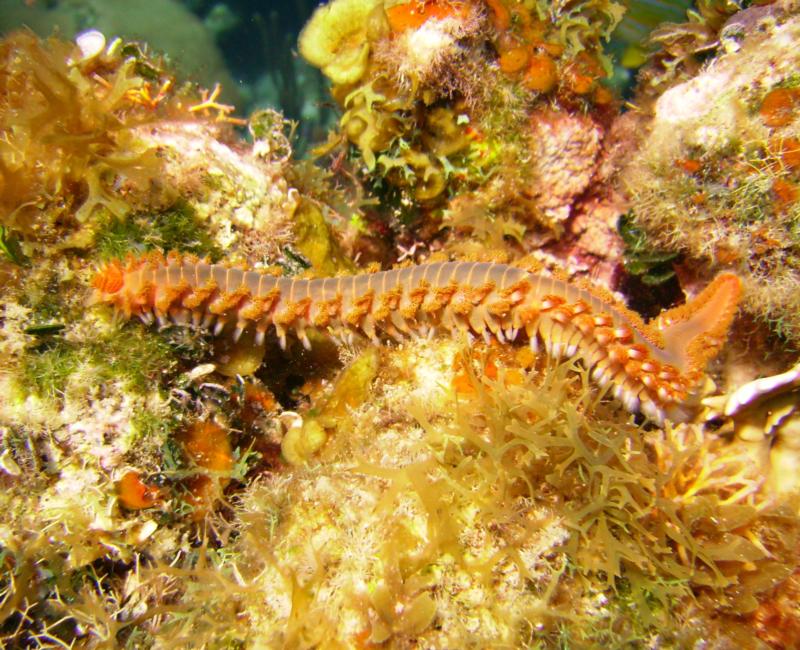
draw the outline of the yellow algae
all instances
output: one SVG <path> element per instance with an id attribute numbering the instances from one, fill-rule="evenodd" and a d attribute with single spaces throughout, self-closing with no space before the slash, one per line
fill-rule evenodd
<path id="1" fill-rule="evenodd" d="M 375 347 L 368 347 L 342 371 L 335 381 L 331 392 L 315 407 L 318 413 L 317 418 L 322 425 L 329 428 L 337 428 L 341 426 L 343 420 L 348 417 L 350 411 L 359 407 L 369 396 L 372 383 L 377 374 L 380 360 L 380 351 Z"/>
<path id="2" fill-rule="evenodd" d="M 215 352 L 216 370 L 221 374 L 227 377 L 248 376 L 255 374 L 263 362 L 266 349 L 264 345 L 257 345 L 255 341 L 255 333 L 252 328 L 245 331 L 239 340 L 235 341 L 230 337 L 221 337 L 216 341 Z"/>
<path id="3" fill-rule="evenodd" d="M 288 429 L 281 444 L 282 452 L 287 461 L 294 465 L 303 464 L 324 445 L 328 438 L 328 433 L 346 433 L 352 425 L 351 412 L 361 406 L 369 396 L 372 383 L 378 372 L 380 353 L 376 347 L 368 347 L 340 373 L 329 390 L 317 399 L 305 417 L 297 419 Z"/>
<path id="4" fill-rule="evenodd" d="M 301 33 L 299 40 L 299 51 L 308 62 L 320 68 L 334 83 L 341 84 L 353 83 L 359 80 L 366 71 L 370 48 L 367 38 L 367 19 L 376 7 L 382 8 L 382 3 L 378 0 L 334 0 L 326 4 L 318 7 Z"/>
<path id="5" fill-rule="evenodd" d="M 293 465 L 301 465 L 307 462 L 314 454 L 320 450 L 327 440 L 327 433 L 320 423 L 315 418 L 307 418 L 295 426 L 290 427 L 284 436 L 281 445 L 281 452 L 286 461 Z"/>
<path id="6" fill-rule="evenodd" d="M 341 248 L 336 240 L 319 207 L 310 201 L 302 201 L 296 210 L 293 217 L 296 248 L 306 257 L 311 264 L 313 271 L 320 276 L 334 276 L 343 271 L 352 272 L 356 267 L 345 257 Z"/>

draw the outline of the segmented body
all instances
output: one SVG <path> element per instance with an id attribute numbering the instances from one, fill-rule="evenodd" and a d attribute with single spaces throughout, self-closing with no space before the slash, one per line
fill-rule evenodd
<path id="1" fill-rule="evenodd" d="M 600 385 L 613 384 L 613 393 L 630 411 L 640 411 L 656 422 L 685 419 L 682 407 L 702 375 L 707 360 L 719 350 L 736 308 L 740 290 L 738 277 L 725 274 L 718 277 L 693 303 L 665 313 L 649 325 L 604 292 L 557 277 L 503 264 L 472 262 L 444 262 L 345 277 L 306 279 L 278 277 L 262 272 L 208 263 L 189 256 L 170 255 L 135 258 L 107 265 L 94 279 L 95 301 L 113 304 L 126 317 L 138 316 L 145 321 L 174 322 L 212 329 L 216 334 L 229 331 L 236 337 L 251 327 L 260 346 L 271 327 L 284 347 L 290 331 L 308 347 L 307 329 L 313 327 L 339 335 L 362 334 L 377 342 L 383 336 L 399 339 L 440 329 L 454 333 L 467 332 L 506 343 L 524 336 L 532 347 L 557 357 L 579 356 Z"/>

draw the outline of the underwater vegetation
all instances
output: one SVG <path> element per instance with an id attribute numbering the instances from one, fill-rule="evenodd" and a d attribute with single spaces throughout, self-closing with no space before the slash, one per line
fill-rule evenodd
<path id="1" fill-rule="evenodd" d="M 576 375 L 568 363 L 533 370 L 528 359 L 488 350 L 469 352 L 457 344 L 434 347 L 418 342 L 385 363 L 363 401 L 351 402 L 350 427 L 333 434 L 312 464 L 273 466 L 235 500 L 233 520 L 208 513 L 217 533 L 169 562 L 154 560 L 158 547 L 139 544 L 139 567 L 129 579 L 90 571 L 63 591 L 50 607 L 87 624 L 89 630 L 113 629 L 115 639 L 159 645 L 190 643 L 195 647 L 240 643 L 250 646 L 341 644 L 422 642 L 435 647 L 511 644 L 620 644 L 650 637 L 684 648 L 703 638 L 724 638 L 730 627 L 740 640 L 745 627 L 738 623 L 784 580 L 797 560 L 798 520 L 792 501 L 778 502 L 759 495 L 762 478 L 747 452 L 692 425 L 645 432 L 632 422 L 621 425 L 617 409 L 597 399 L 586 373 Z M 242 480 L 234 475 L 235 457 L 220 425 L 203 421 L 177 437 L 195 459 L 182 483 L 197 500 L 197 476 L 218 495 L 201 490 L 202 499 L 221 499 L 223 485 Z M 375 371 L 359 372 L 363 387 L 373 383 Z M 416 377 L 423 382 L 415 392 L 403 387 Z M 715 612 L 712 618 L 697 619 L 702 608 Z M 324 417 L 308 414 L 321 427 Z"/>
<path id="2" fill-rule="evenodd" d="M 88 32 L 73 43 L 15 32 L 0 40 L 0 595 L 0 645 L 7 647 L 160 648 L 792 648 L 797 640 L 800 551 L 800 373 L 796 359 L 794 145 L 797 117 L 797 11 L 783 1 L 738 12 L 729 3 L 703 2 L 683 24 L 663 25 L 661 4 L 631 10 L 663 48 L 647 55 L 627 111 L 611 89 L 612 57 L 605 48 L 626 9 L 615 2 L 334 0 L 316 10 L 298 44 L 301 55 L 325 73 L 341 117 L 316 163 L 295 158 L 297 127 L 271 108 L 238 118 L 219 88 L 182 83 L 150 48 Z"/>
<path id="3" fill-rule="evenodd" d="M 4 522 L 2 536 L 3 577 L 0 610 L 3 643 L 47 644 L 58 638 L 78 638 L 74 623 L 57 612 L 60 597 L 71 600 L 82 578 L 137 557 L 132 550 L 172 520 L 165 503 L 192 525 L 211 511 L 227 482 L 205 481 L 209 471 L 236 477 L 249 460 L 238 462 L 239 447 L 230 449 L 228 466 L 217 453 L 210 464 L 189 433 L 202 416 L 183 407 L 187 390 L 206 374 L 193 369 L 214 354 L 209 342 L 181 328 L 159 333 L 119 328 L 114 322 L 87 311 L 84 283 L 94 264 L 132 252 L 177 250 L 220 258 L 222 249 L 257 227 L 261 238 L 251 237 L 241 259 L 276 259 L 294 236 L 290 217 L 301 199 L 282 174 L 291 153 L 286 120 L 269 110 L 251 117 L 253 145 L 245 150 L 235 145 L 233 107 L 219 102 L 220 87 L 206 90 L 179 83 L 143 45 L 107 39 L 98 32 L 88 32 L 74 44 L 17 31 L 0 42 L 3 60 L 0 70 L 0 199 L 2 226 L 2 289 L 0 437 L 3 453 Z M 328 207 L 315 198 L 307 210 L 315 236 L 298 237 L 296 243 L 317 264 L 324 251 L 324 270 L 336 269 L 335 245 L 325 221 L 313 213 Z M 228 431 L 214 439 L 206 426 L 199 436 L 222 448 Z M 147 511 L 164 508 L 161 518 Z"/>
<path id="4" fill-rule="evenodd" d="M 70 246 L 83 248 L 91 244 L 92 230 L 99 217 L 121 219 L 135 210 L 146 208 L 151 212 L 170 208 L 177 196 L 173 189 L 162 185 L 163 164 L 158 146 L 144 136 L 142 130 L 170 120 L 177 122 L 196 114 L 198 123 L 204 121 L 202 99 L 191 87 L 177 88 L 173 77 L 164 71 L 160 59 L 148 55 L 139 45 L 116 40 L 106 46 L 105 38 L 96 31 L 85 36 L 77 45 L 52 39 L 42 42 L 30 32 L 16 32 L 2 41 L 0 85 L 4 100 L 0 112 L 0 126 L 5 137 L 0 142 L 0 195 L 3 226 L 30 245 L 60 240 Z M 215 118 L 225 122 L 232 107 L 209 105 Z"/>
<path id="5" fill-rule="evenodd" d="M 144 41 L 152 48 L 169 58 L 171 70 L 183 78 L 190 78 L 208 87 L 220 82 L 224 90 L 226 102 L 239 101 L 238 89 L 226 67 L 211 30 L 193 15 L 186 3 L 174 0 L 140 0 L 137 4 L 91 0 L 79 0 L 68 2 L 18 2 L 14 0 L 1 0 L 0 5 L 0 33 L 7 34 L 24 26 L 43 39 L 57 33 L 63 39 L 70 40 L 89 30 L 117 36 L 129 41 Z"/>
<path id="6" fill-rule="evenodd" d="M 496 222 L 491 231 L 519 237 L 528 225 L 559 231 L 597 170 L 603 136 L 615 98 L 602 82 L 611 69 L 602 47 L 625 9 L 611 1 L 572 3 L 559 8 L 548 3 L 484 2 L 336 0 L 317 9 L 299 38 L 300 54 L 330 78 L 332 95 L 342 109 L 339 127 L 317 154 L 348 147 L 360 160 L 361 172 L 372 179 L 392 228 L 419 227 L 424 216 L 451 229 L 481 235 L 488 220 L 475 219 L 474 212 L 489 214 Z"/>
<path id="7" fill-rule="evenodd" d="M 272 110 L 252 116 L 255 145 L 243 155 L 236 151 L 233 127 L 245 123 L 231 114 L 235 107 L 220 102 L 220 86 L 207 90 L 179 84 L 143 46 L 117 39 L 106 45 L 104 36 L 94 31 L 82 46 L 54 40 L 40 41 L 30 32 L 16 32 L 3 41 L 4 64 L 0 76 L 5 100 L 0 110 L 4 138 L 0 143 L 0 182 L 4 239 L 16 243 L 28 256 L 45 243 L 86 250 L 99 243 L 102 255 L 111 255 L 114 238 L 128 239 L 133 250 L 176 249 L 208 254 L 232 244 L 242 231 L 261 230 L 263 241 L 252 240 L 248 255 L 259 260 L 278 257 L 291 238 L 291 218 L 301 198 L 283 174 L 291 151 L 287 136 L 291 126 Z M 155 219 L 155 229 L 164 231 L 160 242 L 142 230 L 147 219 Z"/>
<path id="8" fill-rule="evenodd" d="M 694 78 L 673 85 L 659 96 L 652 107 L 652 115 L 644 119 L 647 131 L 639 151 L 621 175 L 630 197 L 634 220 L 655 246 L 669 251 L 682 252 L 709 267 L 735 269 L 744 282 L 744 307 L 796 346 L 800 332 L 797 285 L 800 280 L 798 164 L 800 113 L 796 99 L 798 51 L 786 45 L 800 39 L 800 25 L 788 2 L 748 9 L 729 24 L 727 40 L 723 39 L 718 56 Z"/>

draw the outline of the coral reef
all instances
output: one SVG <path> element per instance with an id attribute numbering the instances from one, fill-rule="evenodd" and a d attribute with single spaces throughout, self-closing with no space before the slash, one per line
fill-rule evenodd
<path id="1" fill-rule="evenodd" d="M 291 151 L 289 126 L 281 116 L 266 110 L 251 118 L 252 147 L 239 142 L 231 127 L 245 122 L 231 115 L 234 107 L 221 103 L 219 85 L 209 91 L 181 84 L 142 45 L 115 40 L 110 43 L 98 32 L 83 35 L 76 43 L 38 40 L 31 32 L 16 32 L 0 42 L 3 101 L 0 111 L 0 205 L 2 209 L 3 286 L 0 376 L 4 397 L 0 404 L 5 519 L 2 530 L 3 573 L 0 606 L 3 643 L 45 644 L 77 635 L 71 617 L 111 643 L 126 624 L 108 619 L 101 633 L 95 608 L 107 567 L 141 557 L 134 549 L 150 543 L 153 535 L 172 553 L 178 550 L 167 525 L 175 517 L 192 523 L 215 511 L 226 487 L 254 459 L 227 441 L 227 428 L 214 439 L 208 419 L 188 410 L 183 400 L 206 376 L 211 347 L 203 338 L 179 328 L 157 334 L 125 328 L 86 309 L 85 283 L 96 263 L 135 251 L 176 250 L 219 257 L 225 247 L 238 243 L 240 259 L 261 263 L 281 261 L 293 245 L 324 251 L 323 269 L 335 269 L 335 241 L 325 222 L 295 238 L 292 217 L 303 197 L 286 180 Z M 258 407 L 239 403 L 237 417 L 257 418 Z M 82 610 L 73 598 L 85 583 L 89 599 Z M 310 197 L 315 210 L 328 209 L 322 199 Z M 210 453 L 199 448 L 197 439 L 214 448 Z M 220 476 L 218 481 L 205 480 L 210 472 Z"/>
<path id="2" fill-rule="evenodd" d="M 0 146 L 0 182 L 4 225 L 21 233 L 29 243 L 57 240 L 97 219 L 100 213 L 121 217 L 139 207 L 162 209 L 175 200 L 175 193 L 159 184 L 163 166 L 157 151 L 168 143 L 154 143 L 150 130 L 170 123 L 177 124 L 203 104 L 183 89 L 174 89 L 174 78 L 163 71 L 161 62 L 148 57 L 138 45 L 115 40 L 107 46 L 99 33 L 100 46 L 88 54 L 75 45 L 53 40 L 41 42 L 30 32 L 17 32 L 5 38 L 2 45 L 3 65 L 0 80 L 5 99 L 0 115 L 4 138 Z M 92 230 L 84 227 L 74 238 L 73 246 L 86 246 Z M 210 137 L 219 134 L 213 120 L 198 120 L 196 127 L 208 121 Z M 228 107 L 217 105 L 216 118 L 227 119 Z"/>
<path id="3" fill-rule="evenodd" d="M 259 261 L 277 258 L 292 238 L 291 217 L 301 200 L 298 192 L 287 183 L 285 171 L 291 151 L 283 118 L 265 110 L 251 120 L 256 145 L 244 153 L 235 143 L 231 126 L 243 121 L 230 115 L 233 107 L 219 102 L 219 85 L 209 92 L 176 86 L 175 79 L 162 69 L 162 63 L 147 56 L 137 44 L 115 41 L 86 56 L 77 46 L 57 41 L 40 42 L 32 33 L 18 32 L 3 40 L 1 84 L 8 98 L 0 111 L 0 122 L 6 136 L 0 144 L 0 204 L 7 238 L 29 254 L 43 244 L 58 241 L 62 246 L 85 249 L 97 244 L 101 257 L 147 248 L 173 249 L 212 254 L 235 243 L 241 231 L 260 231 L 262 242 L 252 238 L 247 258 Z"/>
<path id="4" fill-rule="evenodd" d="M 152 150 L 131 141 L 130 126 L 152 120 L 148 99 L 154 102 L 160 88 L 167 90 L 172 83 L 160 75 L 159 69 L 136 51 L 124 51 L 123 43 L 117 43 L 113 51 L 97 53 L 84 62 L 82 52 L 77 46 L 52 40 L 43 44 L 31 33 L 19 32 L 3 40 L 1 85 L 5 99 L 1 113 L 3 134 L 0 182 L 4 225 L 36 234 L 37 238 L 48 238 L 50 229 L 70 215 L 79 223 L 86 222 L 97 207 L 103 207 L 115 214 L 122 214 L 128 205 L 107 190 L 107 185 L 124 179 L 129 185 L 129 191 L 143 191 L 156 175 L 158 167 Z"/>
<path id="5" fill-rule="evenodd" d="M 359 0 L 337 0 L 317 9 L 300 38 L 300 53 L 333 81 L 331 93 L 343 110 L 338 129 L 318 151 L 321 155 L 351 144 L 382 197 L 382 217 L 397 232 L 426 226 L 425 216 L 454 233 L 468 231 L 474 238 L 486 229 L 470 217 L 476 210 L 486 214 L 482 221 L 497 221 L 490 229 L 500 235 L 544 228 L 559 234 L 586 194 L 601 162 L 602 144 L 614 103 L 613 95 L 601 82 L 610 68 L 601 47 L 619 20 L 623 7 L 613 2 L 583 2 L 550 11 L 543 4 L 510 2 L 366 2 Z M 498 249 L 504 248 L 490 232 L 486 237 Z"/>
<path id="6" fill-rule="evenodd" d="M 316 11 L 301 39 L 300 52 L 330 78 L 341 123 L 324 145 L 326 167 L 296 158 L 297 126 L 269 108 L 239 118 L 218 84 L 182 84 L 146 46 L 84 31 L 73 44 L 17 31 L 0 40 L 0 523 L 0 643 L 3 647 L 168 648 L 496 648 L 793 647 L 800 624 L 797 607 L 800 543 L 799 377 L 793 316 L 797 99 L 796 14 L 786 0 L 737 13 L 725 2 L 702 2 L 689 26 L 664 26 L 634 2 L 634 13 L 664 46 L 646 61 L 627 113 L 606 84 L 613 65 L 604 47 L 624 9 L 615 2 L 334 0 Z"/>
<path id="7" fill-rule="evenodd" d="M 723 45 L 718 56 L 694 78 L 673 85 L 656 99 L 643 143 L 623 175 L 636 221 L 656 247 L 682 252 L 710 268 L 736 269 L 745 284 L 744 305 L 751 313 L 771 324 L 775 331 L 796 345 L 800 332 L 797 286 L 800 276 L 797 222 L 800 217 L 797 157 L 800 117 L 794 97 L 799 59 L 794 44 L 800 36 L 800 24 L 791 3 L 776 3 L 766 8 L 749 8 L 739 19 L 735 41 Z"/>

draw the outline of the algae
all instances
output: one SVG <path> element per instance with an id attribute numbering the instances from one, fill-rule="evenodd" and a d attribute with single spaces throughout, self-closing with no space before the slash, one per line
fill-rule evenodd
<path id="1" fill-rule="evenodd" d="M 221 250 L 208 233 L 206 225 L 199 220 L 191 206 L 185 202 L 178 202 L 166 210 L 154 214 L 144 213 L 131 214 L 125 217 L 110 216 L 98 224 L 94 238 L 94 248 L 96 257 L 102 261 L 124 258 L 128 253 L 139 254 L 144 251 L 159 250 L 164 253 L 176 251 L 204 256 L 215 262 L 222 256 Z"/>
<path id="2" fill-rule="evenodd" d="M 322 276 L 333 276 L 341 272 L 353 272 L 355 266 L 345 257 L 330 228 L 318 207 L 310 202 L 302 202 L 298 207 L 294 215 L 295 246 L 299 251 L 309 262 L 314 272 Z"/>
<path id="3" fill-rule="evenodd" d="M 621 167 L 654 161 L 646 130 L 617 121 L 619 106 L 604 84 L 609 62 L 602 44 L 620 17 L 617 3 L 583 2 L 560 7 L 492 0 L 485 3 L 362 3 L 352 23 L 323 35 L 320 47 L 342 114 L 326 169 L 292 159 L 292 126 L 273 110 L 252 116 L 253 146 L 233 140 L 219 93 L 161 88 L 170 75 L 143 47 L 127 45 L 69 69 L 70 43 L 10 39 L 35 59 L 10 72 L 27 83 L 34 68 L 77 92 L 65 115 L 83 107 L 89 150 L 70 149 L 59 184 L 25 158 L 24 184 L 9 191 L 7 168 L 0 164 L 0 204 L 11 206 L 5 217 L 0 385 L 9 399 L 0 402 L 0 507 L 0 643 L 11 646 L 162 647 L 624 647 L 786 643 L 796 629 L 800 525 L 796 486 L 777 491 L 770 475 L 769 422 L 760 409 L 742 417 L 764 434 L 745 444 L 734 436 L 737 420 L 719 412 L 707 423 L 696 404 L 684 404 L 693 421 L 660 427 L 626 411 L 573 361 L 549 362 L 518 343 L 415 338 L 379 348 L 309 330 L 310 352 L 290 338 L 284 351 L 270 335 L 262 348 L 247 330 L 238 341 L 185 327 L 147 328 L 85 305 L 93 263 L 151 250 L 184 252 L 253 265 L 280 264 L 287 275 L 352 273 L 356 265 L 448 253 L 536 257 L 560 276 L 596 275 L 635 303 L 639 300 L 619 277 L 691 290 L 719 265 L 754 263 L 792 249 L 770 240 L 776 222 L 795 232 L 794 94 L 795 79 L 782 74 L 750 88 L 741 111 L 716 113 L 718 133 L 745 124 L 757 138 L 740 134 L 701 146 L 687 138 L 675 155 L 624 172 L 635 217 L 618 224 L 628 209 L 612 184 Z M 730 354 L 708 372 L 724 392 L 760 375 L 777 375 L 788 349 L 749 323 L 735 327 Z M 722 224 L 751 237 L 732 252 L 718 245 L 711 256 L 688 250 L 655 223 L 662 218 L 690 238 L 711 241 Z M 631 122 L 647 113 L 646 95 L 672 74 L 691 75 L 698 42 L 690 38 L 680 63 L 661 77 L 646 63 Z M 781 468 L 796 466 L 796 442 L 790 422 L 775 428 Z M 55 152 L 24 114 L 18 122 L 35 136 L 29 151 Z M 703 5 L 702 41 L 726 14 Z M 793 414 L 793 392 L 770 405 Z M 651 291 L 653 314 L 673 299 Z M 652 66 L 682 55 L 680 48 L 654 56 Z M 34 93 L 30 101 L 50 112 L 52 103 Z M 101 102 L 111 102 L 111 116 L 95 114 Z M 659 36 L 668 49 L 677 28 Z M 113 99 L 98 77 L 123 94 Z M 669 204 L 688 207 L 681 221 Z M 765 30 L 785 29 L 782 17 Z"/>

